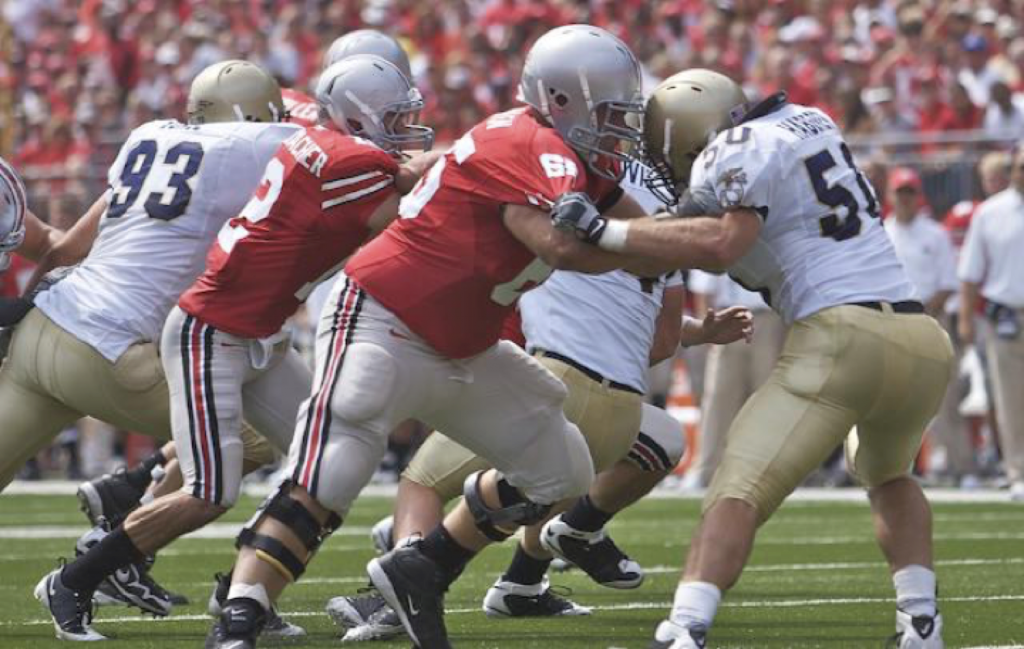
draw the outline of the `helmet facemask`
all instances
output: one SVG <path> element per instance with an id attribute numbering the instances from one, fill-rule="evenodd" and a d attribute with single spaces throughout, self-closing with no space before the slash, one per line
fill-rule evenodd
<path id="1" fill-rule="evenodd" d="M 641 142 L 641 132 L 639 125 L 642 117 L 643 105 L 638 97 L 637 101 L 621 101 L 609 100 L 590 106 L 588 126 L 573 125 L 565 136 L 571 146 L 584 156 L 589 168 L 596 174 L 602 177 L 617 181 L 623 177 L 626 163 L 634 156 Z"/>
<path id="2" fill-rule="evenodd" d="M 326 107 L 332 121 L 343 128 L 349 134 L 367 139 L 389 153 L 401 155 L 408 151 L 427 151 L 432 148 L 434 137 L 433 130 L 419 124 L 419 117 L 424 105 L 421 95 L 417 89 L 411 88 L 408 93 L 408 99 L 388 104 L 376 111 L 350 91 L 345 91 L 345 96 L 357 109 L 357 115 L 343 115 L 341 111 L 330 105 Z"/>
<path id="3" fill-rule="evenodd" d="M 0 218 L 0 224 L 9 225 L 9 230 L 0 240 L 0 271 L 6 270 L 11 265 L 11 257 L 9 253 L 20 247 L 25 238 L 25 215 L 27 208 L 27 200 L 25 188 L 20 179 L 9 166 L 0 159 Z"/>

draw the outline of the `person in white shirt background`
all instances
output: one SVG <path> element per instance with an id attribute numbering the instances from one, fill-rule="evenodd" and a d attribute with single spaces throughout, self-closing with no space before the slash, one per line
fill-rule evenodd
<path id="1" fill-rule="evenodd" d="M 890 171 L 887 184 L 887 202 L 893 209 L 884 226 L 898 257 L 927 312 L 942 321 L 945 304 L 957 288 L 956 269 L 956 253 L 949 233 L 933 218 L 923 194 L 921 180 L 916 171 L 907 167 L 897 167 Z M 939 424 L 938 419 L 931 428 L 933 445 L 928 473 L 931 478 L 959 483 L 963 477 L 974 475 L 973 450 L 964 429 Z M 970 485 L 973 479 L 968 477 L 965 484 Z M 949 400 L 951 390 L 946 391 Z"/>
<path id="2" fill-rule="evenodd" d="M 686 487 L 707 487 L 721 459 L 725 446 L 726 434 L 733 420 L 746 401 L 768 378 L 782 349 L 786 328 L 781 318 L 773 312 L 758 293 L 744 289 L 726 275 L 716 275 L 697 270 L 689 272 L 689 289 L 694 293 L 703 296 L 708 307 L 717 308 L 734 305 L 748 308 L 753 314 L 754 331 L 751 343 L 712 347 L 707 352 L 707 362 L 704 373 L 704 392 L 701 404 L 701 421 L 696 464 L 687 472 Z"/>
<path id="3" fill-rule="evenodd" d="M 994 440 L 994 425 L 990 430 L 991 434 L 981 438 L 989 412 L 985 375 L 980 359 L 983 349 L 961 342 L 957 333 L 960 301 L 958 291 L 946 301 L 942 322 L 953 342 L 960 374 L 959 380 L 951 381 L 943 404 L 933 426 L 934 436 L 944 457 L 933 454 L 930 461 L 930 477 L 940 484 L 958 484 L 962 488 L 972 488 L 981 485 L 979 477 L 993 469 L 990 460 L 998 455 Z M 946 214 L 943 224 L 950 236 L 958 259 L 972 218 L 984 200 L 1008 188 L 1011 154 L 1006 151 L 991 151 L 982 157 L 976 168 L 980 187 L 979 200 L 968 199 L 956 203 Z M 963 364 L 965 355 L 973 355 L 981 371 L 967 372 Z M 980 316 L 975 309 L 972 317 L 976 322 Z"/>
<path id="4" fill-rule="evenodd" d="M 1024 381 L 1024 339 L 1020 331 L 1024 318 L 1024 215 L 1024 148 L 1019 145 L 1014 154 L 1010 175 L 1010 187 L 994 195 L 979 207 L 970 225 L 959 263 L 958 274 L 960 281 L 960 316 L 958 322 L 960 339 L 965 345 L 975 341 L 976 335 L 973 314 L 979 295 L 986 301 L 982 335 L 976 343 L 985 345 L 994 395 L 1000 443 L 1012 501 L 1024 501 L 1024 402 L 1019 393 Z"/>

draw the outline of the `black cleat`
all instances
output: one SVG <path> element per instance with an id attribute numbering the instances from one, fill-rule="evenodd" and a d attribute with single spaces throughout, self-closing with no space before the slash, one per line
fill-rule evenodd
<path id="1" fill-rule="evenodd" d="M 278 615 L 274 606 L 270 608 L 263 630 L 263 636 L 269 639 L 274 638 L 281 640 L 292 640 L 304 637 L 308 634 L 304 628 L 285 620 Z M 220 617 L 223 607 L 227 600 L 231 582 L 231 572 L 226 574 L 215 573 L 215 586 L 208 601 L 208 614 L 212 617 L 216 618 Z"/>
<path id="2" fill-rule="evenodd" d="M 34 595 L 47 609 L 54 623 L 57 639 L 73 641 L 98 641 L 107 639 L 91 628 L 92 614 L 92 595 L 81 594 L 64 585 L 61 578 L 63 566 L 47 574 L 35 587 Z"/>
<path id="3" fill-rule="evenodd" d="M 422 649 L 450 649 L 451 645 L 448 639 L 444 621 L 444 596 L 447 584 L 439 567 L 429 558 L 420 551 L 420 541 L 396 549 L 369 562 L 367 568 L 371 581 L 387 602 L 397 613 L 406 631 L 416 646 Z"/>
<path id="4" fill-rule="evenodd" d="M 631 589 L 639 587 L 644 579 L 643 568 L 619 549 L 603 529 L 596 532 L 589 532 L 576 529 L 564 522 L 560 514 L 543 526 L 540 537 L 541 545 L 553 554 L 570 562 L 584 571 L 597 583 L 607 587 L 619 589 Z"/>
<path id="5" fill-rule="evenodd" d="M 107 474 L 99 478 L 80 484 L 76 493 L 83 511 L 93 525 L 98 525 L 101 518 L 106 519 L 112 528 L 116 528 L 127 517 L 129 513 L 139 506 L 139 502 L 146 491 L 133 486 L 127 479 L 124 468 L 112 474 Z"/>
<path id="6" fill-rule="evenodd" d="M 214 624 L 206 638 L 205 649 L 254 649 L 258 638 L 266 623 L 267 616 L 261 604 L 252 598 L 237 598 L 229 600 L 225 603 L 218 619 Z"/>

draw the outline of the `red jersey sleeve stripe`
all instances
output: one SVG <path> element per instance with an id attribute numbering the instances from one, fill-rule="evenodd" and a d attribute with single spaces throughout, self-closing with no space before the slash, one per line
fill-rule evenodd
<path id="1" fill-rule="evenodd" d="M 374 184 L 359 190 L 341 195 L 341 196 L 327 200 L 322 202 L 322 209 L 325 210 L 338 205 L 354 201 L 384 189 L 392 184 L 394 179 L 390 176 Z"/>
<path id="2" fill-rule="evenodd" d="M 326 182 L 322 184 L 322 191 L 328 191 L 338 189 L 358 183 L 366 180 L 384 175 L 383 171 L 375 170 L 366 173 L 331 181 Z"/>

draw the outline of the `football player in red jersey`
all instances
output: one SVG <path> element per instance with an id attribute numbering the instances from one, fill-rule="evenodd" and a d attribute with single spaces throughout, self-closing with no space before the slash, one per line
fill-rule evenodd
<path id="1" fill-rule="evenodd" d="M 415 124 L 423 100 L 399 69 L 377 56 L 359 55 L 340 61 L 322 74 L 317 90 L 323 117 L 320 126 L 299 130 L 283 142 L 265 170 L 262 181 L 240 214 L 226 223 L 209 252 L 206 271 L 183 293 L 164 325 L 160 351 L 170 390 L 172 430 L 185 480 L 184 489 L 162 497 L 132 512 L 124 523 L 135 551 L 149 555 L 180 536 L 221 516 L 236 500 L 242 476 L 241 416 L 261 423 L 260 430 L 286 428 L 289 439 L 298 405 L 308 393 L 309 372 L 281 328 L 319 279 L 330 275 L 358 246 L 398 216 L 397 180 L 416 166 L 399 167 L 398 160 L 404 150 L 429 150 L 433 131 Z M 97 563 L 91 555 L 114 552 L 118 547 L 100 542 L 84 556 Z M 98 562 L 113 567 L 117 556 Z"/>
<path id="2" fill-rule="evenodd" d="M 316 379 L 311 397 L 303 404 L 289 459 L 293 482 L 271 498 L 244 535 L 229 599 L 223 609 L 218 647 L 253 647 L 263 612 L 287 584 L 299 576 L 324 537 L 336 528 L 384 455 L 388 432 L 406 417 L 419 419 L 489 460 L 498 468 L 467 479 L 465 501 L 422 541 L 402 547 L 369 565 L 371 580 L 395 609 L 418 647 L 448 648 L 441 595 L 475 553 L 494 540 L 506 539 L 518 526 L 542 520 L 557 502 L 586 493 L 594 474 L 586 442 L 561 411 L 566 389 L 550 372 L 514 344 L 498 340 L 503 323 L 521 293 L 542 281 L 553 267 L 599 273 L 633 261 L 613 253 L 589 254 L 578 239 L 553 229 L 545 209 L 566 192 L 583 191 L 614 216 L 635 216 L 642 210 L 618 188 L 624 143 L 636 143 L 640 132 L 628 124 L 641 111 L 639 63 L 626 46 L 608 32 L 585 24 L 557 28 L 540 38 L 528 54 L 520 89 L 526 107 L 491 116 L 460 139 L 401 202 L 400 219 L 353 256 L 332 292 L 333 310 L 324 311 L 318 333 Z"/>
<path id="3" fill-rule="evenodd" d="M 91 522 L 96 525 L 97 516 L 102 516 L 112 523 L 122 520 L 139 502 L 140 497 L 151 482 L 150 473 L 155 464 L 166 468 L 164 482 L 150 489 L 150 497 L 156 498 L 171 492 L 182 482 L 174 441 L 167 443 L 155 454 L 127 472 L 118 471 L 79 485 L 78 495 Z M 411 81 L 410 63 L 407 55 L 396 40 L 380 32 L 368 29 L 351 32 L 335 40 L 324 58 L 324 69 L 347 57 L 362 54 L 377 55 L 393 64 Z M 282 89 L 282 97 L 290 121 L 304 127 L 317 126 L 319 119 L 319 109 L 316 101 L 304 93 L 294 89 Z M 22 315 L 29 305 L 20 300 L 10 306 Z M 398 179 L 400 192 L 405 193 L 409 187 L 402 185 L 407 175 L 403 174 Z M 33 230 L 29 226 L 27 238 L 32 238 Z M 0 312 L 0 326 L 2 326 L 4 314 Z"/>
<path id="4" fill-rule="evenodd" d="M 20 178 L 11 165 L 0 157 L 0 328 L 15 325 L 31 307 L 30 303 L 17 297 L 21 291 L 18 279 L 26 272 L 24 267 L 17 272 L 12 267 L 12 253 L 17 252 L 20 257 L 33 261 L 39 261 L 65 233 L 42 222 L 28 208 L 25 188 Z"/>
<path id="5" fill-rule="evenodd" d="M 324 71 L 335 63 L 347 57 L 360 54 L 370 54 L 377 55 L 395 65 L 410 82 L 413 78 L 408 57 L 401 45 L 393 38 L 376 30 L 364 29 L 351 32 L 336 39 L 324 56 L 323 67 Z M 306 127 L 314 126 L 318 123 L 319 111 L 316 100 L 301 91 L 294 89 L 282 89 L 282 97 L 291 122 Z"/>

